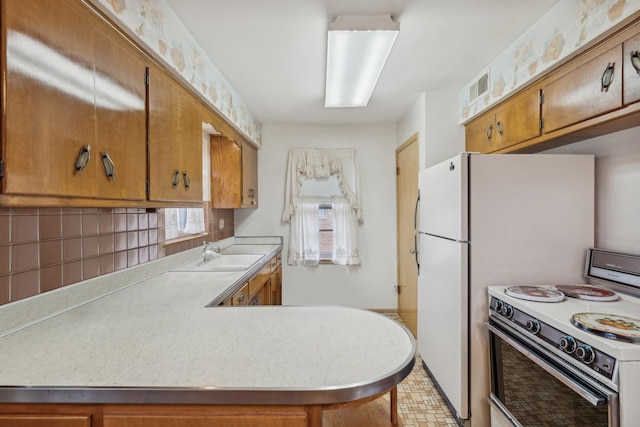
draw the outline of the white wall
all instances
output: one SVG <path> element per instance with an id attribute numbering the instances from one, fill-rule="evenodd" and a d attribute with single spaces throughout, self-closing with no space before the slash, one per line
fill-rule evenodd
<path id="1" fill-rule="evenodd" d="M 596 155 L 596 206 L 595 243 L 596 247 L 635 254 L 640 254 L 640 126 L 623 131 L 546 151 L 550 153 L 564 153 L 581 154 L 590 153 Z"/>
<path id="2" fill-rule="evenodd" d="M 322 265 L 315 267 L 294 267 L 283 264 L 283 303 L 290 305 L 323 304 L 330 305 L 345 305 L 359 308 L 396 310 L 397 298 L 394 289 L 397 277 L 396 232 L 395 150 L 397 145 L 397 124 L 376 124 L 371 125 L 332 127 L 295 125 L 264 125 L 262 129 L 263 146 L 258 153 L 259 197 L 259 209 L 235 210 L 235 232 L 236 236 L 249 235 L 282 235 L 284 239 L 283 262 L 288 249 L 289 225 L 280 221 L 284 197 L 285 170 L 289 148 L 356 148 L 358 156 L 364 213 L 364 222 L 359 226 L 361 249 L 361 266 L 350 267 L 330 265 Z"/>
<path id="3" fill-rule="evenodd" d="M 442 92 L 423 92 L 398 123 L 398 145 L 402 144 L 414 134 L 419 133 L 419 142 L 420 170 L 450 158 L 464 150 L 464 127 L 458 124 L 457 116 L 458 108 L 457 93 L 444 91 Z"/>
<path id="4" fill-rule="evenodd" d="M 426 107 L 425 92 L 422 92 L 416 101 L 412 105 L 398 123 L 398 128 L 397 145 L 400 146 L 416 133 L 418 133 L 419 155 L 420 160 L 419 165 L 420 169 L 424 168 L 425 149 L 424 142 L 424 136 L 426 131 L 425 127 L 426 112 L 425 114 Z"/>

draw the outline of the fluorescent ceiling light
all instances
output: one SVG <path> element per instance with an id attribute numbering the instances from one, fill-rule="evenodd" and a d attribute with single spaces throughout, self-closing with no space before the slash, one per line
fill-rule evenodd
<path id="1" fill-rule="evenodd" d="M 355 107 L 367 105 L 391 49 L 399 31 L 399 23 L 393 21 L 389 15 L 382 16 L 338 16 L 333 23 L 329 23 L 328 34 L 327 63 L 325 107 Z"/>

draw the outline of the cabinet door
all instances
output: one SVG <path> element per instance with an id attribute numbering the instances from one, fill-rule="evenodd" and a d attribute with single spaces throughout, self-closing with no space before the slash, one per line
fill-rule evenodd
<path id="1" fill-rule="evenodd" d="M 482 116 L 465 125 L 465 149 L 469 152 L 489 153 L 496 150 L 499 142 L 495 128 L 495 115 L 491 113 Z"/>
<path id="2" fill-rule="evenodd" d="M 210 173 L 211 181 L 211 198 L 212 208 L 237 208 L 241 207 L 242 163 L 242 152 L 241 147 L 235 142 L 224 136 L 212 135 L 210 145 L 211 169 Z"/>
<path id="3" fill-rule="evenodd" d="M 534 91 L 520 95 L 509 101 L 502 107 L 496 110 L 495 117 L 495 136 L 497 143 L 497 149 L 503 149 L 527 140 L 540 136 L 541 132 L 540 121 L 540 90 L 534 90 Z"/>
<path id="4" fill-rule="evenodd" d="M 93 153 L 97 161 L 98 176 L 96 180 L 96 192 L 102 198 L 116 199 L 146 200 L 145 182 L 147 177 L 146 146 L 146 92 L 145 79 L 146 65 L 143 57 L 123 40 L 103 31 L 96 31 L 95 45 L 97 54 L 95 62 L 96 116 L 96 149 Z M 108 177 L 106 168 L 110 161 L 113 167 L 113 178 Z"/>
<path id="5" fill-rule="evenodd" d="M 3 2 L 6 22 L 7 56 L 6 115 L 6 175 L 4 192 L 8 194 L 28 194 L 70 196 L 94 198 L 145 200 L 146 160 L 145 65 L 142 55 L 78 2 L 12 1 Z M 116 172 L 111 180 L 105 173 L 101 157 L 106 153 L 113 160 Z M 82 148 L 89 150 L 89 159 L 82 171 L 76 170 L 76 161 Z"/>
<path id="6" fill-rule="evenodd" d="M 91 427 L 91 417 L 88 415 L 34 415 L 26 414 L 24 415 L 18 414 L 12 415 L 0 415 L 0 427 L 40 427 L 44 426 L 49 427 Z"/>
<path id="7" fill-rule="evenodd" d="M 623 92 L 624 96 L 624 104 L 627 105 L 636 102 L 640 100 L 640 34 L 624 42 L 623 47 L 623 72 L 624 88 Z"/>
<path id="8" fill-rule="evenodd" d="M 257 167 L 257 149 L 250 144 L 243 142 L 242 145 L 242 207 L 257 207 L 258 201 L 258 190 Z"/>
<path id="9" fill-rule="evenodd" d="M 239 291 L 237 291 L 232 297 L 232 305 L 235 306 L 247 305 L 249 302 L 249 287 L 247 282 Z"/>
<path id="10" fill-rule="evenodd" d="M 544 120 L 544 132 L 548 133 L 556 130 L 594 117 L 622 107 L 622 46 L 619 45 L 550 83 L 543 88 L 544 98 L 542 109 L 542 116 Z M 608 88 L 603 83 L 607 82 L 607 75 L 609 71 L 613 71 L 611 76 L 612 80 Z"/>
<path id="11" fill-rule="evenodd" d="M 82 173 L 77 173 L 74 165 L 81 149 L 94 144 L 95 115 L 93 58 L 94 20 L 88 19 L 86 11 L 75 3 L 34 0 L 8 0 L 1 3 L 4 22 L 3 37 L 6 48 L 6 77 L 3 103 L 5 132 L 3 192 L 7 194 L 38 194 L 92 197 L 95 193 L 93 185 L 96 168 L 88 165 Z"/>
<path id="12" fill-rule="evenodd" d="M 282 305 L 282 270 L 280 266 L 278 268 L 272 275 L 270 279 L 271 301 L 271 305 Z"/>
<path id="13" fill-rule="evenodd" d="M 149 200 L 175 202 L 202 201 L 202 133 L 201 110 L 191 95 L 172 78 L 153 65 L 149 70 L 148 104 L 149 126 L 148 156 L 149 160 Z"/>

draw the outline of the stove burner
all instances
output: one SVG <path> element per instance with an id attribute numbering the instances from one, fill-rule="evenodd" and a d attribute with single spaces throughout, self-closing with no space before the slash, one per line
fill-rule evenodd
<path id="1" fill-rule="evenodd" d="M 593 301 L 614 301 L 618 299 L 618 295 L 614 292 L 610 290 L 589 285 L 581 285 L 554 285 L 554 288 L 562 292 L 569 297 Z"/>
<path id="2" fill-rule="evenodd" d="M 617 315 L 602 313 L 577 313 L 572 316 L 571 323 L 580 329 L 608 339 L 640 344 L 640 319 L 631 318 Z"/>
<path id="3" fill-rule="evenodd" d="M 559 302 L 564 300 L 564 294 L 560 291 L 548 287 L 528 286 L 510 286 L 505 289 L 506 294 L 513 297 L 526 300 L 540 302 Z"/>

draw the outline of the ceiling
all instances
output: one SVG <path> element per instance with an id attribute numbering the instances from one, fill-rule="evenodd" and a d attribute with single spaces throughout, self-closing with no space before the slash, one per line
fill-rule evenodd
<path id="1" fill-rule="evenodd" d="M 236 90 L 258 122 L 265 124 L 309 124 L 340 125 L 373 122 L 397 122 L 423 91 L 453 91 L 456 97 L 460 88 L 474 77 L 559 0 L 238 0 L 166 0 L 229 83 Z M 367 108 L 324 108 L 324 89 L 327 24 L 338 15 L 370 15 L 389 14 L 400 23 L 400 32 Z"/>

